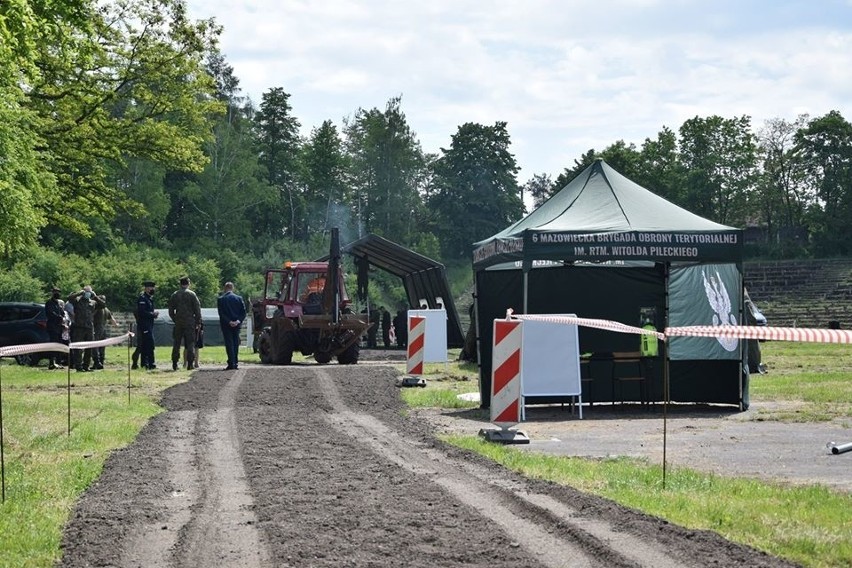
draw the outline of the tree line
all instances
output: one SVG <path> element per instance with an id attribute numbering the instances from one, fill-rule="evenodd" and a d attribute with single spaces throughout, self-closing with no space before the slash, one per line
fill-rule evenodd
<path id="1" fill-rule="evenodd" d="M 217 45 L 222 29 L 214 20 L 190 20 L 184 0 L 68 0 L 56 3 L 7 0 L 0 4 L 0 250 L 9 285 L 27 290 L 59 283 L 76 286 L 75 266 L 87 266 L 119 294 L 142 269 L 175 279 L 180 271 L 202 270 L 205 280 L 232 279 L 250 288 L 261 267 L 324 254 L 327 229 L 340 226 L 344 243 L 369 233 L 379 234 L 430 257 L 452 262 L 470 258 L 471 244 L 493 234 L 524 216 L 524 194 L 539 205 L 599 157 L 639 184 L 697 214 L 728 225 L 760 227 L 763 240 L 759 253 L 781 255 L 848 255 L 852 206 L 852 127 L 837 110 L 817 118 L 773 119 L 754 132 L 749 117 L 694 117 L 674 131 L 666 127 L 637 147 L 619 140 L 600 151 L 590 149 L 554 177 L 544 172 L 521 184 L 506 122 L 460 124 L 447 147 L 434 154 L 424 152 L 403 111 L 401 94 L 379 107 L 355 110 L 338 125 L 331 118 L 300 136 L 301 126 L 284 86 L 271 88 L 256 102 L 242 96 L 238 78 Z"/>

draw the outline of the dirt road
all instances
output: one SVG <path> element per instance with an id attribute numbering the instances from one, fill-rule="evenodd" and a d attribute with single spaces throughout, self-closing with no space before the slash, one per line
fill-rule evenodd
<path id="1" fill-rule="evenodd" d="M 167 390 L 162 404 L 169 410 L 150 421 L 133 445 L 110 456 L 100 480 L 79 501 L 64 535 L 61 566 L 184 567 L 356 567 L 414 567 L 725 566 L 778 567 L 790 564 L 726 541 L 711 533 L 685 530 L 570 489 L 524 479 L 486 461 L 437 442 L 428 422 L 408 417 L 395 386 L 396 372 L 387 366 L 304 366 L 247 368 L 237 371 L 199 370 L 190 381 Z"/>

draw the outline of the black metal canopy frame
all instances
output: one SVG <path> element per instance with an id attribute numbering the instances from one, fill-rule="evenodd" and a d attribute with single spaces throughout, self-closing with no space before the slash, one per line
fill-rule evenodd
<path id="1" fill-rule="evenodd" d="M 410 308 L 419 309 L 424 301 L 429 309 L 443 307 L 447 313 L 447 346 L 457 348 L 464 346 L 464 335 L 448 282 L 444 265 L 398 244 L 374 234 L 369 234 L 357 240 L 341 247 L 341 252 L 349 254 L 357 259 L 356 266 L 366 261 L 370 265 L 394 275 L 402 280 Z M 328 260 L 324 256 L 320 261 Z"/>

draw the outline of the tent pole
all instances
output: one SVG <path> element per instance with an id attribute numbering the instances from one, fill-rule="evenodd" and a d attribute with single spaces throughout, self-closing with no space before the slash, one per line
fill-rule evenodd
<path id="1" fill-rule="evenodd" d="M 668 338 L 662 342 L 663 350 L 663 362 L 664 366 L 663 373 L 663 451 L 662 478 L 662 484 L 664 490 L 666 488 L 667 458 L 667 414 L 670 397 L 669 389 L 670 379 Z M 665 299 L 664 322 L 664 330 L 668 328 L 669 324 L 669 294 L 670 262 L 664 263 L 664 295 Z"/>
<path id="2" fill-rule="evenodd" d="M 528 276 L 529 272 L 526 268 L 523 271 L 523 314 L 528 314 Z"/>
<path id="3" fill-rule="evenodd" d="M 747 357 L 748 350 L 743 348 L 747 341 L 741 339 L 738 341 L 739 349 L 739 409 L 742 413 L 744 409 L 745 384 L 744 386 L 744 373 L 748 372 L 747 363 L 745 366 L 742 358 Z M 744 325 L 745 321 L 744 314 L 745 307 L 744 303 L 745 299 L 745 288 L 743 262 L 737 262 L 737 269 L 740 276 L 740 296 L 739 325 Z"/>

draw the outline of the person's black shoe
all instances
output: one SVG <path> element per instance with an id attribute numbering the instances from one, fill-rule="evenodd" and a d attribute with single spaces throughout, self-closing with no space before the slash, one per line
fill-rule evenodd
<path id="1" fill-rule="evenodd" d="M 157 369 L 157 366 L 155 365 L 150 365 L 146 367 L 149 370 L 153 370 Z"/>
<path id="2" fill-rule="evenodd" d="M 75 368 L 76 372 L 89 372 L 89 370 L 90 369 L 81 367 L 79 368 Z"/>
<path id="3" fill-rule="evenodd" d="M 92 367 L 92 370 L 102 370 L 104 369 L 103 365 L 97 364 Z"/>
<path id="4" fill-rule="evenodd" d="M 138 368 L 138 364 L 134 362 L 133 364 L 132 362 L 131 369 L 133 369 L 134 370 Z"/>
<path id="5" fill-rule="evenodd" d="M 177 362 L 173 362 L 172 365 L 172 369 L 173 371 L 177 371 L 178 369 L 178 364 Z"/>

